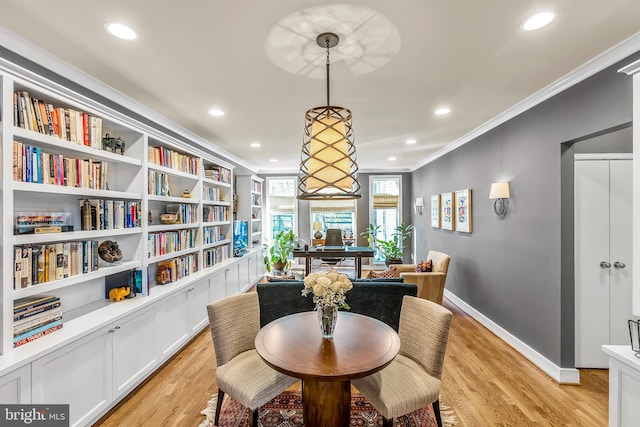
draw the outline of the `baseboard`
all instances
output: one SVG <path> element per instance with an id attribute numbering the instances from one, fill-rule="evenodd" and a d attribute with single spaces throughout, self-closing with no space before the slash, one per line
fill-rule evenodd
<path id="1" fill-rule="evenodd" d="M 528 359 L 537 366 L 544 372 L 559 383 L 568 384 L 580 384 L 580 371 L 574 368 L 563 368 L 558 366 L 545 357 L 515 336 L 510 333 L 451 292 L 445 289 L 444 294 L 447 299 L 464 311 Z"/>

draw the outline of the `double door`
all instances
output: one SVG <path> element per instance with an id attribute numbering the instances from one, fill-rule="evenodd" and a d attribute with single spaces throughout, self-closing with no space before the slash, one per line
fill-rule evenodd
<path id="1" fill-rule="evenodd" d="M 601 349 L 602 344 L 629 344 L 627 320 L 631 318 L 632 272 L 632 160 L 628 158 L 594 159 L 588 158 L 576 158 L 575 167 L 575 364 L 577 368 L 608 368 L 608 359 Z"/>

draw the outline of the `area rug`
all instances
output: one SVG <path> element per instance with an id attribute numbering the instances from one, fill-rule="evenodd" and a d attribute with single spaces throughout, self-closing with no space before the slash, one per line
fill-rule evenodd
<path id="1" fill-rule="evenodd" d="M 258 425 L 262 427 L 296 427 L 303 426 L 301 391 L 285 391 L 270 402 L 259 408 L 259 420 Z M 375 427 L 382 426 L 382 418 L 367 400 L 361 395 L 353 392 L 350 426 Z M 250 411 L 228 396 L 225 396 L 221 411 L 218 427 L 250 427 Z M 437 427 L 431 404 L 427 406 L 397 419 L 396 427 Z M 212 427 L 215 417 L 215 409 L 218 395 L 214 395 L 208 403 L 208 407 L 201 412 L 206 418 L 198 427 Z M 443 426 L 447 427 L 457 425 L 457 420 L 453 411 L 440 403 Z"/>

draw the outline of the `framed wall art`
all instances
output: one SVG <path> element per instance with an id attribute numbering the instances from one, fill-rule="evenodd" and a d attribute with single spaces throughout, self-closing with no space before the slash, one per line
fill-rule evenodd
<path id="1" fill-rule="evenodd" d="M 454 230 L 454 192 L 447 192 L 445 193 L 441 193 L 440 197 L 441 209 L 441 228 L 447 230 Z"/>
<path id="2" fill-rule="evenodd" d="M 441 228 L 440 211 L 440 195 L 431 195 L 431 226 L 434 228 Z"/>
<path id="3" fill-rule="evenodd" d="M 455 192 L 455 230 L 461 232 L 472 233 L 472 216 L 471 189 L 463 189 Z"/>

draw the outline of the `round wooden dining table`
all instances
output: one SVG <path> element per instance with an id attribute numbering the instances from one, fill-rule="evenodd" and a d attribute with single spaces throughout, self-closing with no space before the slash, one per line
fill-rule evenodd
<path id="1" fill-rule="evenodd" d="M 277 319 L 263 327 L 255 337 L 255 348 L 264 361 L 274 369 L 285 374 L 302 379 L 303 413 L 305 427 L 349 426 L 350 420 L 351 396 L 351 380 L 369 375 L 382 369 L 394 359 L 400 349 L 400 338 L 392 328 L 382 322 L 370 317 L 342 311 L 339 312 L 333 339 L 322 339 L 316 311 L 290 315 Z"/>

